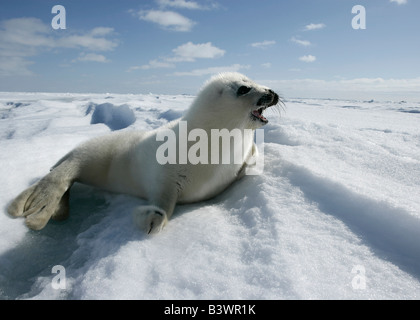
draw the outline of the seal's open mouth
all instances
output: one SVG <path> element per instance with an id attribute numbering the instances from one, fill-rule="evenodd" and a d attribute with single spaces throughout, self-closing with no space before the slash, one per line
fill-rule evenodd
<path id="1" fill-rule="evenodd" d="M 254 110 L 251 113 L 251 118 L 252 116 L 253 120 L 257 120 L 261 121 L 265 123 L 268 123 L 268 120 L 262 115 L 263 111 L 268 107 L 261 107 L 261 108 Z"/>
<path id="2" fill-rule="evenodd" d="M 268 123 L 268 121 L 263 115 L 264 110 L 271 106 L 276 105 L 279 101 L 279 97 L 276 93 L 269 89 L 269 93 L 262 96 L 257 103 L 257 107 L 259 107 L 258 109 L 252 110 L 251 115 L 251 119 L 255 121 L 260 121 L 264 123 L 264 124 Z"/>

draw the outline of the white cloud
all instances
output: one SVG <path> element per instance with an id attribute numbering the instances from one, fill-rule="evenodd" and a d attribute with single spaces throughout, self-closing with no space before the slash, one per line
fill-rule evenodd
<path id="1" fill-rule="evenodd" d="M 5 20 L 0 23 L 0 75 L 29 75 L 33 73 L 27 67 L 33 63 L 27 60 L 28 58 L 53 49 L 70 49 L 94 51 L 107 51 L 115 49 L 118 45 L 118 40 L 106 38 L 114 35 L 114 28 L 101 27 L 95 28 L 88 32 L 82 33 L 65 33 L 53 32 L 52 28 L 47 24 L 43 23 L 40 19 L 28 17 L 29 18 L 18 18 Z M 97 61 L 106 62 L 106 57 L 93 56 L 86 55 L 78 57 L 86 59 L 85 61 Z"/>
<path id="2" fill-rule="evenodd" d="M 72 61 L 73 62 L 79 61 L 84 62 L 97 62 L 104 63 L 111 62 L 104 56 L 99 54 L 91 53 L 81 53 L 78 58 Z"/>
<path id="3" fill-rule="evenodd" d="M 208 5 L 199 4 L 199 3 L 195 1 L 179 0 L 156 0 L 156 1 L 161 8 L 173 7 L 174 8 L 180 9 L 201 10 L 209 10 L 218 8 L 220 6 L 215 2 L 208 2 Z"/>
<path id="4" fill-rule="evenodd" d="M 407 4 L 408 1 L 406 0 L 390 0 L 390 2 L 394 2 L 398 4 L 399 5 Z"/>
<path id="5" fill-rule="evenodd" d="M 115 49 L 118 45 L 117 41 L 104 38 L 103 35 L 99 35 L 97 29 L 105 29 L 103 28 L 95 28 L 90 32 L 86 34 L 82 35 L 72 35 L 60 38 L 56 40 L 55 45 L 56 47 L 69 48 L 82 48 L 87 50 L 96 51 L 109 51 Z M 102 33 L 105 31 L 104 30 L 98 31 Z M 105 28 L 113 30 L 112 28 Z"/>
<path id="6" fill-rule="evenodd" d="M 105 51 L 112 50 L 119 45 L 116 40 L 107 39 L 103 36 L 111 35 L 115 32 L 113 28 L 98 27 L 84 34 L 72 34 L 59 37 L 59 33 L 52 33 L 51 28 L 40 20 L 36 18 L 18 18 L 4 21 L 1 26 L 0 31 L 1 49 L 7 48 L 15 48 L 19 45 L 26 53 L 28 49 L 31 55 L 33 55 L 32 50 L 38 48 L 83 48 L 94 51 Z"/>
<path id="7" fill-rule="evenodd" d="M 148 11 L 142 11 L 138 12 L 138 17 L 142 20 L 155 23 L 168 30 L 183 32 L 190 31 L 195 24 L 196 23 L 176 12 L 171 11 L 152 10 Z"/>
<path id="8" fill-rule="evenodd" d="M 97 27 L 93 29 L 92 30 L 90 33 L 91 36 L 104 36 L 109 35 L 114 33 L 114 29 L 109 27 Z"/>
<path id="9" fill-rule="evenodd" d="M 304 30 L 307 31 L 315 30 L 320 29 L 322 29 L 326 27 L 326 25 L 322 23 L 318 24 L 314 24 L 312 23 L 310 24 L 305 26 Z"/>
<path id="10" fill-rule="evenodd" d="M 16 57 L 9 56 L 7 57 L 0 55 L 0 76 L 15 76 L 13 75 L 27 76 L 34 75 L 34 73 L 29 70 L 28 67 L 30 65 L 34 63 L 30 61 L 29 61 L 22 57 L 14 56 Z"/>
<path id="11" fill-rule="evenodd" d="M 139 69 L 144 70 L 154 69 L 159 68 L 173 68 L 176 66 L 172 63 L 164 62 L 165 61 L 161 61 L 154 59 L 156 60 L 150 60 L 148 64 L 140 66 L 136 66 L 130 67 L 127 71 L 129 72 L 134 71 Z"/>
<path id="12" fill-rule="evenodd" d="M 36 18 L 17 18 L 6 20 L 1 22 L 0 29 L 0 52 L 3 54 L 11 52 L 19 56 L 31 56 L 35 54 L 35 49 L 41 47 L 50 48 L 55 46 L 54 39 L 50 33 L 50 29 L 40 20 Z"/>
<path id="13" fill-rule="evenodd" d="M 195 1 L 177 0 L 157 0 L 157 3 L 162 7 L 173 7 L 183 9 L 191 9 L 195 10 L 199 9 L 203 9 L 203 7 L 196 2 Z"/>
<path id="14" fill-rule="evenodd" d="M 174 62 L 183 61 L 194 61 L 199 58 L 203 59 L 212 59 L 221 57 L 225 54 L 225 50 L 220 49 L 212 45 L 212 43 L 210 42 L 199 44 L 194 44 L 191 42 L 186 43 L 172 50 L 174 52 L 175 56 L 166 60 L 171 61 L 176 61 Z"/>
<path id="15" fill-rule="evenodd" d="M 260 65 L 262 66 L 260 67 L 267 68 L 271 68 L 272 64 L 270 63 L 264 63 Z"/>
<path id="16" fill-rule="evenodd" d="M 294 37 L 292 37 L 291 40 L 293 42 L 303 46 L 309 46 L 311 45 L 310 41 L 305 40 L 301 40 Z"/>
<path id="17" fill-rule="evenodd" d="M 306 55 L 301 57 L 300 56 L 299 60 L 307 63 L 311 63 L 315 61 L 316 61 L 316 57 L 311 55 Z"/>
<path id="18" fill-rule="evenodd" d="M 272 41 L 265 40 L 267 41 L 259 42 L 258 42 L 250 44 L 252 47 L 259 48 L 263 48 L 263 49 L 273 45 L 276 44 L 276 41 L 270 40 Z"/>
<path id="19" fill-rule="evenodd" d="M 212 67 L 204 69 L 197 69 L 187 72 L 176 72 L 170 75 L 177 76 L 200 76 L 217 74 L 223 72 L 237 72 L 243 69 L 249 69 L 250 67 L 249 65 L 245 65 L 235 64 L 230 66 Z"/>
<path id="20" fill-rule="evenodd" d="M 176 62 L 193 62 L 197 59 L 213 59 L 221 57 L 225 54 L 225 50 L 223 50 L 217 47 L 213 46 L 211 42 L 204 43 L 200 44 L 195 44 L 191 42 L 186 42 L 188 43 L 183 44 L 172 50 L 174 55 L 164 58 L 151 60 L 148 64 L 140 66 L 135 66 L 131 67 L 127 70 L 128 72 L 140 69 L 145 70 L 157 68 L 174 68 Z"/>

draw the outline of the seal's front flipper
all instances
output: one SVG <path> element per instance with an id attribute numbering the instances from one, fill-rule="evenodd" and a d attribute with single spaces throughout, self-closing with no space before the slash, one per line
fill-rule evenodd
<path id="1" fill-rule="evenodd" d="M 155 206 L 142 206 L 134 209 L 133 214 L 133 218 L 135 225 L 148 234 L 159 233 L 168 222 L 167 215 L 164 210 Z"/>

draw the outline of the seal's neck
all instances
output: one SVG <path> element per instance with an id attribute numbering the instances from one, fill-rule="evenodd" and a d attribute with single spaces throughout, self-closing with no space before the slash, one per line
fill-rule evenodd
<path id="1" fill-rule="evenodd" d="M 235 129 L 246 129 L 247 114 L 240 112 L 232 106 L 226 105 L 213 100 L 206 99 L 206 97 L 198 97 L 193 103 L 181 120 L 187 122 L 189 130 L 200 128 L 209 132 L 213 129 L 228 129 L 229 131 Z"/>

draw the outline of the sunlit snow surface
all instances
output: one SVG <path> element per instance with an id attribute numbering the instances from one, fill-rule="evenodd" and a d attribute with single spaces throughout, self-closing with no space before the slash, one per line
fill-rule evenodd
<path id="1" fill-rule="evenodd" d="M 150 130 L 181 116 L 195 97 L 190 96 L 89 94 L 0 93 L 0 299 L 420 299 L 420 103 L 293 99 L 289 99 L 284 110 L 265 112 L 270 124 L 265 126 L 264 145 L 265 167 L 262 175 L 245 177 L 215 199 L 198 204 L 178 206 L 171 221 L 161 233 L 147 237 L 132 224 L 131 210 L 145 201 L 128 196 L 109 193 L 82 185 L 75 185 L 71 192 L 71 217 L 65 222 L 51 222 L 41 231 L 28 231 L 22 219 L 11 219 L 6 212 L 6 206 L 18 193 L 42 177 L 58 159 L 83 141 L 116 130 Z M 56 264 L 65 268 L 66 289 L 53 289 L 52 283 L 56 274 L 51 271 Z"/>

